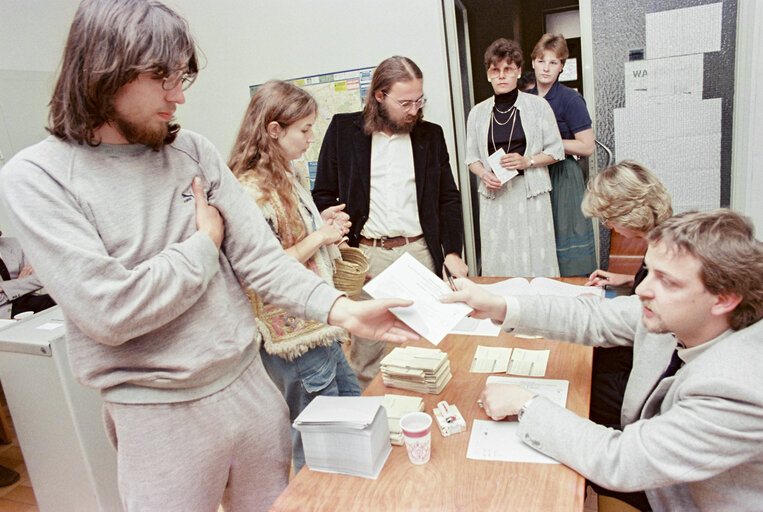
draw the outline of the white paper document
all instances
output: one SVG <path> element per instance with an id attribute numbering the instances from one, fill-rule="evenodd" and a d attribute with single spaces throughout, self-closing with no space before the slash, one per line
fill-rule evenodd
<path id="1" fill-rule="evenodd" d="M 369 295 L 376 299 L 387 298 L 400 298 L 413 300 L 414 304 L 409 307 L 392 308 L 391 312 L 412 329 L 435 345 L 439 343 L 463 317 L 473 310 L 463 303 L 446 304 L 439 301 L 441 296 L 452 292 L 448 285 L 409 254 L 405 253 L 375 278 L 362 287 Z"/>
<path id="2" fill-rule="evenodd" d="M 499 149 L 487 158 L 493 172 L 502 184 L 503 184 L 518 175 L 518 171 L 514 170 L 510 170 L 503 167 L 500 162 L 501 158 L 507 153 L 501 148 Z"/>
<path id="3" fill-rule="evenodd" d="M 477 346 L 470 370 L 471 373 L 505 373 L 508 367 L 512 352 L 512 349 L 507 347 L 490 347 L 489 346 Z"/>
<path id="4" fill-rule="evenodd" d="M 569 381 L 565 380 L 533 378 L 494 376 L 489 376 L 486 383 L 503 383 L 519 385 L 527 389 L 547 398 L 561 407 L 566 407 L 567 396 L 569 385 Z"/>
<path id="5" fill-rule="evenodd" d="M 604 289 L 599 287 L 575 285 L 543 277 L 538 277 L 529 281 L 524 278 L 513 278 L 481 286 L 492 293 L 503 296 L 518 296 L 531 295 L 554 296 L 565 296 L 574 297 L 584 295 L 604 296 Z"/>
<path id="6" fill-rule="evenodd" d="M 545 376 L 550 350 L 531 350 L 515 348 L 508 366 L 506 373 L 516 375 L 522 375 L 534 377 L 541 377 Z"/>
<path id="7" fill-rule="evenodd" d="M 470 317 L 464 317 L 456 324 L 450 332 L 452 334 L 463 334 L 481 336 L 498 336 L 501 330 L 500 325 L 496 324 L 489 319 L 478 319 Z"/>
<path id="8" fill-rule="evenodd" d="M 558 462 L 525 444 L 517 435 L 518 423 L 505 421 L 474 420 L 472 427 L 467 453 L 467 459 L 532 463 L 558 464 Z"/>

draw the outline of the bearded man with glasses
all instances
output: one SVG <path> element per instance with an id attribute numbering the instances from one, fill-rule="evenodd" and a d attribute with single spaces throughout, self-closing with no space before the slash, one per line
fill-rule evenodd
<path id="1" fill-rule="evenodd" d="M 313 197 L 320 211 L 343 203 L 352 223 L 348 238 L 349 245 L 360 248 L 369 260 L 369 276 L 375 277 L 403 253 L 409 253 L 433 272 L 444 277 L 444 265 L 455 276 L 467 276 L 468 268 L 462 260 L 463 228 L 460 196 L 455 184 L 443 132 L 440 126 L 423 120 L 424 93 L 422 71 L 412 60 L 395 55 L 381 62 L 375 70 L 362 112 L 334 115 L 321 146 Z M 385 353 L 385 344 L 354 337 L 350 349 L 350 363 L 357 375 L 364 389 L 378 372 L 379 364 Z"/>

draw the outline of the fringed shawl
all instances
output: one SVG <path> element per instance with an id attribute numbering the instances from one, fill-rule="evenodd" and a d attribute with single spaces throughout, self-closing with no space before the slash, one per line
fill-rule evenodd
<path id="1" fill-rule="evenodd" d="M 266 351 L 290 361 L 316 346 L 329 345 L 338 339 L 348 339 L 348 334 L 341 328 L 299 318 L 274 305 L 267 303 L 253 290 L 247 290 Z M 239 181 L 257 203 L 283 248 L 288 249 L 300 241 L 298 237 L 299 229 L 289 223 L 290 218 L 279 196 L 274 193 L 263 203 L 258 203 L 263 195 L 255 177 L 250 174 L 239 177 Z M 303 238 L 322 226 L 322 219 L 310 195 L 299 176 L 292 174 L 292 190 L 304 228 Z M 333 261 L 341 256 L 335 245 L 321 247 L 305 263 L 306 267 L 333 285 Z"/>

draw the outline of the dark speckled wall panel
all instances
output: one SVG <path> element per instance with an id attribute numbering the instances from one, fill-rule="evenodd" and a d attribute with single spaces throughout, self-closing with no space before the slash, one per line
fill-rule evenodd
<path id="1" fill-rule="evenodd" d="M 615 151 L 614 109 L 625 107 L 624 63 L 629 60 L 629 53 L 633 50 L 646 50 L 646 14 L 704 5 L 722 3 L 721 51 L 704 54 L 703 99 L 721 98 L 721 106 L 720 205 L 727 206 L 730 200 L 730 181 L 734 72 L 736 32 L 737 0 L 624 0 L 592 0 L 593 56 L 596 108 L 596 138 Z M 602 229 L 602 266 L 606 269 L 609 243 L 609 231 Z M 597 169 L 602 169 L 606 164 L 606 152 L 598 151 Z M 620 159 L 615 152 L 615 162 Z"/>

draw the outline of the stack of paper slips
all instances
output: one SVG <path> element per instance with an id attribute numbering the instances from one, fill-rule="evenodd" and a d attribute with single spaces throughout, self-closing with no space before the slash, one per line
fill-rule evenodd
<path id="1" fill-rule="evenodd" d="M 391 394 L 385 394 L 381 405 L 386 409 L 390 435 L 390 442 L 394 445 L 404 445 L 403 433 L 400 424 L 400 419 L 406 414 L 412 412 L 419 412 L 424 410 L 424 403 L 420 397 Z"/>
<path id="2" fill-rule="evenodd" d="M 330 396 L 317 396 L 300 414 L 291 425 L 301 433 L 306 463 L 311 470 L 345 474 L 376 479 L 392 450 L 385 407 L 381 407 L 382 397 Z"/>
<path id="3" fill-rule="evenodd" d="M 381 372 L 385 386 L 395 387 L 421 393 L 439 394 L 452 377 L 449 361 L 446 353 L 438 349 L 431 349 L 416 347 L 396 347 L 381 362 Z"/>

